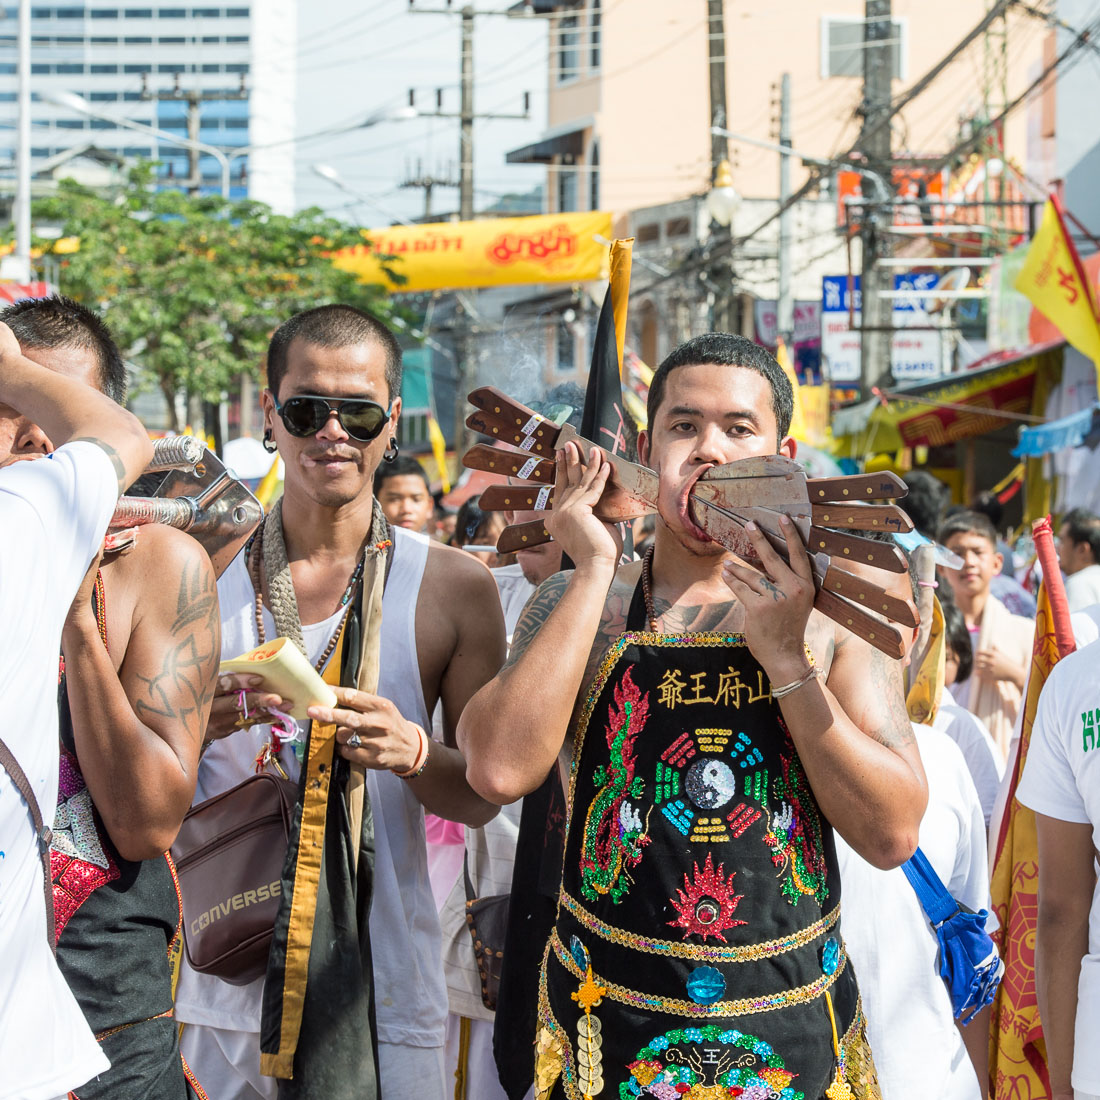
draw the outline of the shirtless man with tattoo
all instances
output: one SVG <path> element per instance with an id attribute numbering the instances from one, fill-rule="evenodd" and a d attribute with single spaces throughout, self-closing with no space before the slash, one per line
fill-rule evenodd
<path id="1" fill-rule="evenodd" d="M 112 1067 L 77 1091 L 80 1099 L 183 1098 L 191 1094 L 190 1078 L 180 1057 L 173 1010 L 169 950 L 178 938 L 179 906 L 175 871 L 167 853 L 193 798 L 200 748 L 212 700 L 220 647 L 220 624 L 214 573 L 206 552 L 192 537 L 162 525 L 141 527 L 134 545 L 123 553 L 96 557 L 73 603 L 63 632 L 59 703 L 61 767 L 52 856 L 58 963 Z M 123 401 L 127 376 L 121 354 L 100 318 L 64 297 L 21 302 L 0 313 L 29 359 Z M 0 462 L 42 457 L 54 449 L 43 429 L 22 417 L 0 439 Z"/>
<path id="2" fill-rule="evenodd" d="M 709 539 L 693 519 L 688 494 L 696 479 L 712 467 L 752 455 L 796 453 L 789 429 L 793 400 L 790 384 L 768 352 L 740 337 L 713 333 L 682 344 L 657 370 L 648 397 L 648 430 L 639 436 L 639 457 L 659 474 L 658 520 L 653 555 L 619 569 L 615 530 L 592 515 L 611 468 L 597 449 L 585 456 L 572 444 L 559 455 L 554 507 L 546 526 L 577 567 L 543 583 L 516 628 L 508 663 L 468 704 L 458 729 L 471 783 L 485 797 L 504 804 L 536 788 L 560 754 L 570 813 L 557 921 L 543 957 L 535 1097 L 591 1097 L 601 1092 L 663 1097 L 670 1090 L 726 1097 L 754 1088 L 814 1100 L 843 1080 L 859 1098 L 878 1095 L 857 988 L 840 933 L 839 885 L 832 829 L 876 867 L 896 867 L 914 852 L 927 789 L 903 699 L 901 666 L 815 612 L 810 564 L 792 527 L 788 566 L 755 529 L 748 530 L 744 555 L 760 561 L 754 569 Z"/>

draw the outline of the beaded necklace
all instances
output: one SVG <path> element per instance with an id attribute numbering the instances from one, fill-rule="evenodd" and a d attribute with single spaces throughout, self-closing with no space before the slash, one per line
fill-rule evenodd
<path id="1" fill-rule="evenodd" d="M 646 612 L 651 632 L 655 634 L 660 633 L 658 626 L 658 617 L 655 611 L 651 591 L 651 579 L 652 561 L 654 554 L 654 547 L 650 546 L 645 555 L 642 562 L 641 579 Z"/>
<path id="2" fill-rule="evenodd" d="M 254 612 L 258 643 L 262 645 L 267 640 L 263 619 L 262 586 L 260 575 L 261 547 L 257 543 L 257 537 L 263 529 L 262 523 L 249 541 L 246 551 L 251 579 L 253 584 L 255 596 Z M 319 673 L 324 667 L 336 645 L 348 615 L 350 600 L 361 583 L 367 547 L 364 547 L 340 600 L 340 607 L 345 609 L 336 627 L 323 652 L 314 666 Z"/>

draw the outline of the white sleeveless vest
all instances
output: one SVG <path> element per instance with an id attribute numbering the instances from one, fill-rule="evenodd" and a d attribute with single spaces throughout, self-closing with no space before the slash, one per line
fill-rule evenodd
<path id="1" fill-rule="evenodd" d="M 441 958 L 441 929 L 428 878 L 423 809 L 408 784 L 387 771 L 367 771 L 367 785 L 375 827 L 374 889 L 370 920 L 379 1042 L 425 1047 L 443 1046 L 447 1001 Z M 430 730 L 432 721 L 423 697 L 415 636 L 416 607 L 430 543 L 428 537 L 396 528 L 393 561 L 383 600 L 379 694 L 391 700 L 405 718 Z M 176 1015 L 183 1022 L 241 1031 L 259 1032 L 263 978 L 241 987 L 190 970 L 184 957 L 177 994 Z M 195 803 L 230 789 L 253 772 L 255 757 L 269 736 L 268 726 L 254 726 L 213 744 L 201 758 Z M 254 616 L 254 591 L 242 553 L 234 560 L 218 582 L 222 624 L 222 658 L 229 659 L 257 645 Z M 339 611 L 323 622 L 303 626 L 303 636 L 311 661 L 319 658 L 339 620 Z M 284 765 L 294 779 L 300 768 L 292 753 L 284 749 Z M 264 621 L 267 638 L 274 636 L 274 622 L 265 607 Z"/>

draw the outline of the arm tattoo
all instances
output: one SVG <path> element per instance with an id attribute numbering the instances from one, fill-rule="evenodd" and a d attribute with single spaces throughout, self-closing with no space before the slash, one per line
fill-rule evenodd
<path id="1" fill-rule="evenodd" d="M 84 436 L 69 442 L 87 442 L 98 446 L 108 457 L 114 468 L 120 492 L 124 492 L 128 485 L 128 481 L 124 465 L 117 451 L 111 445 L 96 437 Z"/>
<path id="2" fill-rule="evenodd" d="M 864 731 L 889 749 L 912 744 L 916 741 L 907 710 L 899 662 L 892 659 L 875 649 L 871 649 L 869 660 L 869 682 L 875 697 L 881 701 L 881 707 L 872 712 L 874 728 Z"/>
<path id="3" fill-rule="evenodd" d="M 141 694 L 133 703 L 136 714 L 144 721 L 155 719 L 174 721 L 189 726 L 199 718 L 213 694 L 218 653 L 219 611 L 216 586 L 206 562 L 195 562 L 184 569 L 177 598 L 176 616 L 169 629 L 171 640 L 165 651 L 160 669 L 153 676 L 136 675 L 141 687 Z"/>
<path id="4" fill-rule="evenodd" d="M 567 587 L 571 576 L 570 572 L 559 572 L 542 583 L 529 600 L 513 633 L 511 646 L 503 668 L 510 668 L 526 650 L 561 598 Z"/>

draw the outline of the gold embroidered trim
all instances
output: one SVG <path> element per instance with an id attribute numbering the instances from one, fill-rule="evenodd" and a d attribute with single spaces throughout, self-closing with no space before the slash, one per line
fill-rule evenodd
<path id="1" fill-rule="evenodd" d="M 618 1002 L 643 1011 L 656 1011 L 692 1018 L 715 1018 L 744 1016 L 780 1009 L 814 1000 L 830 988 L 844 971 L 848 959 L 842 943 L 837 967 L 832 974 L 825 974 L 811 983 L 772 994 L 716 1002 L 708 1006 L 687 1000 L 645 994 L 613 982 L 598 975 L 599 983 L 607 988 L 606 996 Z M 561 964 L 579 981 L 586 977 L 562 943 L 555 928 L 551 935 L 550 945 Z"/>
<path id="2" fill-rule="evenodd" d="M 590 913 L 574 898 L 563 889 L 560 894 L 559 905 L 573 915 L 581 925 L 601 938 L 639 952 L 666 957 L 725 963 L 738 963 L 758 961 L 780 955 L 806 945 L 835 927 L 839 919 L 840 911 L 839 905 L 815 923 L 789 936 L 746 946 L 701 945 L 643 937 L 612 926 Z"/>

